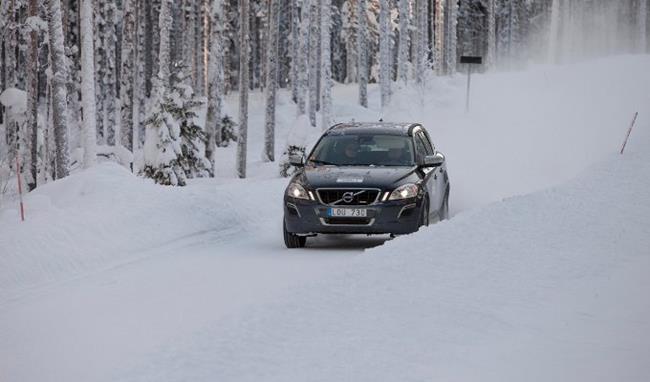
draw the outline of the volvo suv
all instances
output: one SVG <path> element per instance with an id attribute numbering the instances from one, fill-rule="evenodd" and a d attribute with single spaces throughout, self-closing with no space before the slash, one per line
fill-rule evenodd
<path id="1" fill-rule="evenodd" d="M 307 157 L 290 157 L 290 163 L 298 168 L 291 179 L 284 195 L 283 235 L 287 248 L 304 247 L 308 237 L 320 234 L 389 234 L 396 235 L 412 233 L 431 222 L 448 218 L 450 185 L 444 155 L 436 149 L 424 127 L 416 123 L 346 123 L 336 125 L 325 131 Z"/>

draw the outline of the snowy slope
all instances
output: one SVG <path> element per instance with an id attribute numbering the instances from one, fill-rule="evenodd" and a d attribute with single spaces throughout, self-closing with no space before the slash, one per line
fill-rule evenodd
<path id="1" fill-rule="evenodd" d="M 19 224 L 16 204 L 8 200 L 0 209 L 0 374 L 13 381 L 70 380 L 98 381 L 123 380 L 648 380 L 649 338 L 646 270 L 649 265 L 650 170 L 647 149 L 650 139 L 650 56 L 627 56 L 567 66 L 538 66 L 524 72 L 476 75 L 472 113 L 464 114 L 463 76 L 433 79 L 424 94 L 410 88 L 396 92 L 393 106 L 382 114 L 386 119 L 423 121 L 448 159 L 452 182 L 453 219 L 361 254 L 361 249 L 383 243 L 383 239 L 310 239 L 311 248 L 286 252 L 281 241 L 281 196 L 287 180 L 277 178 L 277 163 L 261 163 L 263 122 L 260 94 L 252 94 L 249 158 L 251 179 L 234 179 L 232 147 L 218 151 L 220 178 L 193 181 L 187 188 L 160 187 L 108 162 L 37 189 L 26 197 L 27 221 Z M 378 90 L 370 86 L 370 109 L 356 107 L 356 86 L 334 87 L 334 106 L 337 121 L 379 119 Z M 284 92 L 279 109 L 278 157 L 294 124 L 295 111 Z M 641 112 L 625 156 L 616 155 L 634 111 Z M 304 138 L 312 142 L 319 132 L 313 129 Z"/>
<path id="2" fill-rule="evenodd" d="M 172 352 L 164 345 L 158 355 L 151 358 L 146 369 L 120 375 L 126 380 L 191 381 L 285 381 L 289 380 L 410 381 L 436 380 L 483 381 L 523 380 L 534 381 L 640 381 L 650 379 L 650 304 L 647 300 L 650 247 L 650 154 L 630 151 L 625 157 L 611 156 L 566 185 L 530 195 L 511 198 L 388 243 L 349 262 L 341 272 L 296 288 L 281 301 L 252 308 L 229 320 L 218 322 L 175 345 Z M 642 150 L 650 140 L 636 147 Z"/>

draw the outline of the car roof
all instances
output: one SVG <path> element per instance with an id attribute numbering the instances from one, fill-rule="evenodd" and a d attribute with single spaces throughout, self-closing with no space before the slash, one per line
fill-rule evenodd
<path id="1" fill-rule="evenodd" d="M 384 122 L 350 122 L 346 123 L 340 123 L 333 126 L 328 129 L 326 135 L 365 134 L 376 134 L 397 135 L 410 136 L 413 128 L 417 126 L 422 126 L 418 123 L 406 123 Z"/>

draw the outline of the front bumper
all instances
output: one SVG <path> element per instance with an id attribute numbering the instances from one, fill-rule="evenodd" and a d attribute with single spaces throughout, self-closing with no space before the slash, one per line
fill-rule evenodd
<path id="1" fill-rule="evenodd" d="M 317 201 L 298 199 L 285 196 L 284 201 L 284 219 L 287 231 L 291 233 L 303 235 L 326 233 L 351 234 L 407 234 L 417 231 L 419 227 L 422 204 L 422 198 L 381 202 L 372 205 L 353 208 L 363 208 L 367 210 L 367 218 L 334 218 L 328 216 L 328 206 Z"/>

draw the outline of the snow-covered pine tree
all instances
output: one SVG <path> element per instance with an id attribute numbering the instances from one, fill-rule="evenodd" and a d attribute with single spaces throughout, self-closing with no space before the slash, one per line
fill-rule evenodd
<path id="1" fill-rule="evenodd" d="M 246 172 L 247 138 L 248 116 L 248 102 L 249 80 L 250 39 L 250 30 L 249 0 L 241 0 L 240 7 L 240 20 L 239 18 L 240 32 L 239 40 L 240 52 L 239 83 L 239 127 L 237 151 L 237 173 L 240 178 L 246 178 Z"/>
<path id="2" fill-rule="evenodd" d="M 169 100 L 168 93 L 170 78 L 170 35 L 172 20 L 171 8 L 173 0 L 161 0 L 160 6 L 159 19 L 160 42 L 158 64 L 158 73 L 153 82 L 152 97 L 152 110 L 146 122 L 144 154 L 145 167 L 142 174 L 153 179 L 156 183 L 166 185 L 183 186 L 187 183 L 185 173 L 178 158 L 182 154 L 180 138 L 180 126 L 169 110 Z"/>
<path id="3" fill-rule="evenodd" d="M 166 109 L 180 127 L 179 137 L 180 141 L 181 153 L 178 157 L 179 163 L 187 178 L 207 177 L 213 175 L 212 170 L 212 166 L 206 155 L 206 136 L 204 128 L 200 123 L 198 116 L 203 105 L 203 101 L 196 97 L 191 86 L 191 74 L 187 73 L 192 71 L 188 66 L 182 65 L 178 65 L 173 76 L 171 91 L 169 96 L 166 100 Z"/>
<path id="4" fill-rule="evenodd" d="M 392 72 L 391 53 L 390 49 L 391 45 L 390 14 L 390 4 L 388 0 L 380 0 L 380 12 L 379 19 L 380 29 L 379 33 L 380 43 L 380 71 L 379 75 L 380 83 L 380 88 L 381 104 L 382 108 L 387 106 L 390 100 L 390 86 L 392 79 Z"/>
<path id="5" fill-rule="evenodd" d="M 332 98 L 331 94 L 332 82 L 331 59 L 331 0 L 322 0 L 321 21 L 321 45 L 322 49 L 321 58 L 322 63 L 321 66 L 321 116 L 321 128 L 324 130 L 329 128 L 331 124 L 332 114 Z"/>
<path id="6" fill-rule="evenodd" d="M 67 75 L 62 22 L 62 16 L 60 0 L 48 0 L 48 28 L 50 41 L 49 45 L 51 68 L 52 108 L 52 112 L 55 146 L 55 175 L 57 179 L 65 177 L 69 174 L 69 158 L 68 143 L 67 120 L 67 92 L 66 85 Z"/>
<path id="7" fill-rule="evenodd" d="M 309 69 L 308 80 L 309 102 L 308 113 L 309 111 L 309 119 L 312 126 L 316 126 L 316 113 L 318 101 L 318 69 L 320 65 L 318 58 L 318 52 L 320 49 L 320 37 L 318 31 L 318 25 L 321 21 L 318 17 L 319 0 L 309 0 L 309 24 L 310 28 L 309 33 Z"/>
<path id="8" fill-rule="evenodd" d="M 212 174 L 216 174 L 215 160 L 214 155 L 217 145 L 221 143 L 222 131 L 222 99 L 224 91 L 223 50 L 223 26 L 224 22 L 223 17 L 223 0 L 211 0 L 211 6 L 210 19 L 211 25 L 210 52 L 208 66 L 208 108 L 206 126 L 207 143 L 206 152 L 206 156 L 211 164 Z"/>
<path id="9" fill-rule="evenodd" d="M 279 21 L 279 4 L 280 0 L 270 0 L 268 46 L 268 51 L 266 55 L 266 83 L 265 90 L 266 94 L 265 117 L 265 136 L 264 147 L 262 155 L 263 161 L 270 162 L 275 160 L 275 117 L 276 95 L 278 76 L 278 63 Z"/>
<path id="10" fill-rule="evenodd" d="M 124 7 L 122 14 L 122 31 L 120 85 L 121 121 L 121 132 L 120 136 L 122 146 L 133 153 L 134 149 L 133 138 L 134 136 L 134 88 L 136 64 L 135 59 L 136 50 L 135 46 L 136 30 L 136 26 L 135 13 L 137 4 L 135 0 L 123 0 Z"/>
<path id="11" fill-rule="evenodd" d="M 358 0 L 357 19 L 357 23 L 358 55 L 358 71 L 359 93 L 359 104 L 364 107 L 368 107 L 367 85 L 369 72 L 368 47 L 368 28 L 367 5 L 367 0 Z"/>
<path id="12" fill-rule="evenodd" d="M 410 33 L 409 29 L 410 25 L 410 0 L 398 0 L 399 10 L 399 32 L 398 53 L 397 76 L 399 81 L 406 85 L 408 78 Z"/>
<path id="13" fill-rule="evenodd" d="M 85 169 L 94 165 L 96 160 L 96 146 L 97 134 L 96 130 L 95 85 L 94 52 L 93 39 L 94 41 L 93 20 L 93 13 L 92 0 L 81 0 L 80 7 L 81 49 L 81 89 L 83 120 L 81 141 L 84 149 L 83 165 Z"/>

